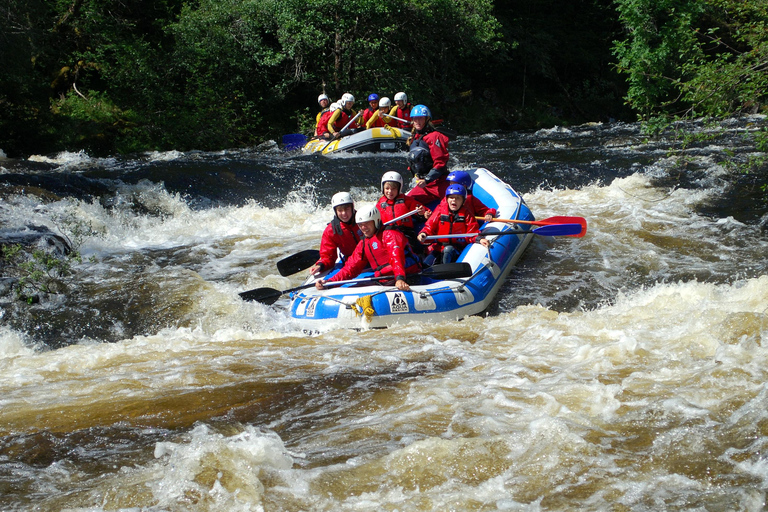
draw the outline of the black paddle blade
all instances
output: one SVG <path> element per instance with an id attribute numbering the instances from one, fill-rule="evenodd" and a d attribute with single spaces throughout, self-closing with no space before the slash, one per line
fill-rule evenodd
<path id="1" fill-rule="evenodd" d="M 318 250 L 308 249 L 278 261 L 276 265 L 281 276 L 289 276 L 310 267 L 318 261 L 320 254 Z"/>
<path id="2" fill-rule="evenodd" d="M 421 272 L 422 276 L 437 280 L 442 279 L 450 279 L 471 277 L 473 272 L 470 264 L 466 262 L 454 262 L 456 263 L 437 264 L 427 268 Z"/>
<path id="3" fill-rule="evenodd" d="M 268 305 L 270 305 L 277 301 L 283 293 L 282 291 L 271 288 L 259 288 L 247 291 L 246 291 L 239 294 L 242 299 L 246 301 L 256 301 Z"/>
<path id="4" fill-rule="evenodd" d="M 434 129 L 440 133 L 441 133 L 445 135 L 450 139 L 448 140 L 454 140 L 457 136 L 457 132 L 454 130 L 450 128 L 443 126 L 438 126 Z"/>

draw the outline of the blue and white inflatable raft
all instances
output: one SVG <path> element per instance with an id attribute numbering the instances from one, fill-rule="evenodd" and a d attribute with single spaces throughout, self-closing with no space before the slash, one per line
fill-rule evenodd
<path id="1" fill-rule="evenodd" d="M 467 245 L 457 261 L 471 264 L 472 274 L 469 278 L 452 279 L 412 285 L 410 291 L 399 291 L 393 286 L 384 286 L 377 283 L 363 286 L 343 286 L 318 290 L 312 286 L 291 294 L 290 314 L 307 330 L 324 331 L 333 328 L 379 328 L 416 321 L 436 322 L 446 320 L 456 320 L 467 316 L 481 313 L 488 308 L 509 273 L 527 247 L 533 235 L 525 234 L 487 237 L 493 242 L 488 250 L 478 243 Z M 480 168 L 466 171 L 474 178 L 473 194 L 486 205 L 497 209 L 497 218 L 528 220 L 536 220 L 517 192 L 486 169 Z M 502 231 L 525 229 L 529 226 L 501 222 L 493 222 L 482 227 Z M 309 284 L 315 279 L 311 276 L 305 284 Z"/>

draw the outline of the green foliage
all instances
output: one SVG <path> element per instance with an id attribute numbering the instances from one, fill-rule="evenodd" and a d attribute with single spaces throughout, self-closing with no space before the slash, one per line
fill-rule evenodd
<path id="1" fill-rule="evenodd" d="M 18 244 L 0 246 L 0 265 L 3 269 L 6 276 L 16 278 L 14 289 L 16 297 L 29 303 L 39 300 L 39 295 L 61 293 L 66 290 L 66 278 L 73 273 L 72 266 L 73 261 L 80 261 L 79 255 L 60 257 L 50 252 L 38 249 L 28 253 Z"/>
<path id="2" fill-rule="evenodd" d="M 57 219 L 66 234 L 62 235 L 70 249 L 64 254 L 51 247 L 46 249 L 20 244 L 0 244 L 0 268 L 2 275 L 14 279 L 13 290 L 16 298 L 29 303 L 38 302 L 43 296 L 63 293 L 67 291 L 76 272 L 75 265 L 83 262 L 79 249 L 86 238 L 97 234 L 89 223 L 84 222 L 73 214 L 69 214 Z"/>
<path id="3" fill-rule="evenodd" d="M 628 76 L 629 87 L 626 100 L 654 128 L 662 128 L 666 122 L 676 118 L 699 116 L 725 117 L 748 111 L 757 112 L 768 99 L 768 6 L 764 3 L 732 0 L 616 0 L 617 9 L 626 31 L 626 38 L 614 42 L 614 52 L 618 59 L 618 69 Z"/>
<path id="4" fill-rule="evenodd" d="M 692 78 L 681 85 L 683 97 L 690 106 L 691 114 L 724 117 L 743 112 L 757 112 L 768 99 L 768 3 L 746 2 L 730 0 L 712 0 L 703 21 L 712 26 L 708 30 L 696 30 L 701 42 L 701 54 L 685 63 L 682 70 Z"/>
<path id="5" fill-rule="evenodd" d="M 620 20 L 627 29 L 627 38 L 614 42 L 614 52 L 618 59 L 618 69 L 628 75 L 629 86 L 626 99 L 644 118 L 658 112 L 667 113 L 679 99 L 679 83 L 688 79 L 682 64 L 699 57 L 701 50 L 697 42 L 693 25 L 703 12 L 702 0 L 616 0 Z"/>

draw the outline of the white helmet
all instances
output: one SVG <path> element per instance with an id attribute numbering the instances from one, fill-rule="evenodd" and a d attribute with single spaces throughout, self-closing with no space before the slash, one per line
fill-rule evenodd
<path id="1" fill-rule="evenodd" d="M 379 101 L 379 107 L 391 107 L 391 100 L 387 97 L 382 97 Z"/>
<path id="2" fill-rule="evenodd" d="M 358 210 L 355 219 L 356 223 L 362 223 L 370 221 L 374 221 L 377 229 L 381 226 L 381 217 L 380 212 L 375 204 L 371 206 L 365 207 L 360 210 Z"/>
<path id="3" fill-rule="evenodd" d="M 330 104 L 330 99 L 325 93 L 319 95 L 317 100 L 319 105 L 322 100 L 328 100 Z"/>
<path id="4" fill-rule="evenodd" d="M 353 102 L 354 104 L 355 100 L 354 96 L 350 93 L 344 93 L 341 98 L 340 103 L 343 107 L 348 102 Z"/>
<path id="5" fill-rule="evenodd" d="M 381 181 L 381 186 L 382 194 L 384 191 L 384 184 L 387 182 L 397 182 L 399 185 L 399 193 L 403 193 L 404 181 L 402 177 L 398 172 L 392 171 L 388 171 L 382 176 Z"/>
<path id="6" fill-rule="evenodd" d="M 332 196 L 331 205 L 334 210 L 338 206 L 349 204 L 355 205 L 351 195 L 347 192 L 338 192 Z"/>
<path id="7" fill-rule="evenodd" d="M 332 112 L 337 110 L 341 108 L 338 102 L 333 102 L 329 107 L 330 111 Z"/>
<path id="8" fill-rule="evenodd" d="M 407 102 L 407 95 L 403 92 L 398 92 L 394 97 L 395 101 L 401 100 L 405 102 Z"/>

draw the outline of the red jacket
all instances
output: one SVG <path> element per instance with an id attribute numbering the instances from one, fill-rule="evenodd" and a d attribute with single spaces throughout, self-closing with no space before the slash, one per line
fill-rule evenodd
<path id="1" fill-rule="evenodd" d="M 404 108 L 400 109 L 402 108 L 395 106 L 391 111 L 390 109 L 390 114 L 409 122 L 395 121 L 397 127 L 404 129 L 411 129 L 410 122 L 411 119 L 410 114 L 412 106 L 411 104 L 406 104 Z"/>
<path id="2" fill-rule="evenodd" d="M 440 201 L 445 195 L 445 191 L 451 183 L 447 181 L 447 174 L 444 175 L 428 183 L 425 182 L 421 182 L 407 193 L 407 195 L 426 207 L 429 208 L 431 204 Z"/>
<path id="3" fill-rule="evenodd" d="M 321 238 L 320 253 L 320 257 L 317 263 L 321 265 L 321 270 L 326 270 L 334 267 L 339 251 L 345 260 L 353 253 L 358 243 L 363 237 L 355 222 L 346 223 L 342 222 L 337 218 L 326 226 Z"/>
<path id="4" fill-rule="evenodd" d="M 323 112 L 318 123 L 316 127 L 315 136 L 320 137 L 325 133 L 329 131 L 327 126 L 331 116 L 332 116 L 333 112 L 328 110 Z"/>
<path id="5" fill-rule="evenodd" d="M 445 168 L 448 162 L 449 157 L 448 146 L 449 140 L 447 136 L 435 130 L 434 130 L 424 134 L 415 132 L 413 136 L 414 140 L 422 139 L 429 147 L 433 162 L 433 168 L 438 169 Z"/>
<path id="6" fill-rule="evenodd" d="M 364 127 L 365 127 L 367 122 L 373 115 L 378 109 L 372 109 L 368 106 L 363 112 L 361 116 L 362 120 L 359 124 Z"/>
<path id="7" fill-rule="evenodd" d="M 493 215 L 491 216 L 496 217 L 497 213 L 495 209 L 487 207 L 484 203 L 474 196 L 468 193 L 467 198 L 465 203 L 471 214 L 484 217 L 488 214 Z"/>
<path id="8" fill-rule="evenodd" d="M 413 198 L 402 193 L 400 193 L 394 200 L 390 200 L 383 196 L 377 201 L 376 205 L 380 212 L 382 223 L 385 223 L 391 220 L 414 210 L 421 205 Z M 400 220 L 390 226 L 404 227 L 414 229 L 414 215 Z"/>
<path id="9" fill-rule="evenodd" d="M 410 254 L 411 250 L 404 235 L 397 230 L 387 230 L 379 228 L 373 237 L 361 240 L 341 270 L 327 281 L 331 282 L 345 280 L 355 277 L 368 265 L 375 271 L 375 277 L 393 275 L 396 280 L 404 279 L 407 274 L 418 272 L 421 268 L 417 260 L 406 268 L 406 249 Z"/>
<path id="10" fill-rule="evenodd" d="M 383 128 L 393 121 L 391 120 L 385 121 L 380 112 L 381 111 L 376 111 L 379 113 L 375 113 L 368 118 L 362 125 L 369 129 L 378 127 Z"/>
<path id="11" fill-rule="evenodd" d="M 443 199 L 430 217 L 420 233 L 424 233 L 429 236 L 454 234 L 475 233 L 479 232 L 479 226 L 471 211 L 464 205 L 456 212 L 451 212 L 445 199 Z M 474 242 L 476 237 L 475 236 L 466 239 L 458 238 L 453 238 L 437 239 L 430 247 L 430 251 L 442 251 L 443 245 L 452 245 L 458 249 Z"/>
<path id="12" fill-rule="evenodd" d="M 333 118 L 333 114 L 339 113 L 335 122 L 333 125 L 334 130 L 338 132 L 346 127 L 349 128 L 355 128 L 359 126 L 357 119 L 355 123 L 352 123 L 347 126 L 347 124 L 351 122 L 349 121 L 354 118 L 356 114 L 354 110 L 339 109 L 332 114 L 331 118 L 329 118 L 328 123 Z"/>

